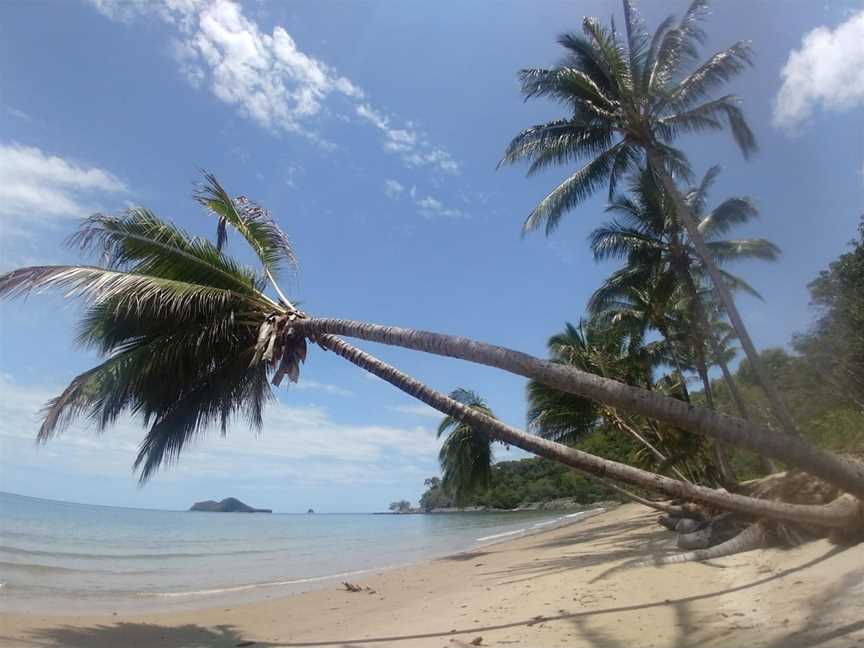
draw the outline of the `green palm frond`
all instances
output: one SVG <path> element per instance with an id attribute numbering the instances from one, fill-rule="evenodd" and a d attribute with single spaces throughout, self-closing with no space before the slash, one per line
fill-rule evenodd
<path id="1" fill-rule="evenodd" d="M 439 461 L 442 471 L 442 485 L 461 503 L 471 494 L 489 485 L 493 458 L 492 441 L 486 432 L 451 416 L 446 416 L 438 427 L 438 437 L 447 435 L 439 453 Z M 460 388 L 451 393 L 450 397 L 491 418 L 495 418 L 493 413 L 482 397 L 472 391 Z"/>
<path id="2" fill-rule="evenodd" d="M 706 243 L 714 259 L 719 263 L 724 263 L 731 260 L 754 259 L 774 261 L 780 256 L 780 248 L 766 239 L 744 239 L 742 240 L 730 240 L 710 241 Z"/>
<path id="3" fill-rule="evenodd" d="M 678 23 L 671 17 L 661 22 L 654 34 L 649 36 L 631 0 L 624 0 L 625 31 L 623 35 L 590 17 L 583 21 L 582 34 L 564 33 L 558 39 L 566 54 L 556 66 L 521 70 L 520 79 L 524 99 L 548 98 L 567 110 L 567 118 L 527 129 L 515 137 L 505 151 L 499 166 L 520 161 L 529 161 L 528 175 L 555 165 L 580 167 L 544 197 L 529 215 L 523 227 L 523 235 L 544 225 L 547 236 L 554 230 L 562 217 L 606 185 L 611 200 L 621 179 L 644 162 L 648 153 L 674 178 L 693 182 L 688 158 L 674 142 L 683 134 L 728 128 L 746 157 L 756 150 L 756 142 L 734 95 L 711 99 L 713 93 L 751 64 L 751 47 L 743 41 L 712 56 L 700 65 L 695 65 L 706 36 L 700 24 L 707 13 L 707 1 L 695 0 Z"/>
<path id="4" fill-rule="evenodd" d="M 260 428 L 263 406 L 272 396 L 270 377 L 276 385 L 284 374 L 296 381 L 300 362 L 305 359 L 305 342 L 291 337 L 290 320 L 296 313 L 263 295 L 264 278 L 223 254 L 219 247 L 189 234 L 140 207 L 115 216 L 98 214 L 84 220 L 69 242 L 84 252 L 96 255 L 105 266 L 34 266 L 0 274 L 0 298 L 22 296 L 34 291 L 60 289 L 66 298 L 80 300 L 87 306 L 78 328 L 78 342 L 101 353 L 103 362 L 74 378 L 62 393 L 47 403 L 37 439 L 47 441 L 75 420 L 85 419 L 100 432 L 124 415 L 136 416 L 148 430 L 135 464 L 143 483 L 162 465 L 172 462 L 189 443 L 212 428 L 226 432 L 232 421 L 243 419 L 251 428 Z M 275 230 L 267 224 L 269 217 L 255 212 L 249 201 L 235 200 L 240 220 L 225 219 L 226 225 L 245 227 L 252 238 Z M 276 237 L 263 256 L 274 269 L 276 257 L 288 260 L 285 244 Z"/>
<path id="5" fill-rule="evenodd" d="M 274 275 L 284 268 L 296 268 L 298 263 L 289 238 L 263 207 L 243 196 L 232 198 L 222 186 L 214 175 L 205 172 L 203 182 L 196 194 L 196 200 L 209 211 L 218 217 L 217 236 L 217 249 L 221 250 L 227 238 L 227 226 L 230 225 L 240 233 L 258 257 L 266 271 Z"/>
<path id="6" fill-rule="evenodd" d="M 528 233 L 543 225 L 548 236 L 557 226 L 563 214 L 590 197 L 598 187 L 609 182 L 610 174 L 614 167 L 617 155 L 627 147 L 622 142 L 603 152 L 565 180 L 549 194 L 534 208 L 523 226 L 523 233 Z"/>
<path id="7" fill-rule="evenodd" d="M 262 278 L 224 255 L 207 240 L 192 236 L 172 224 L 158 218 L 149 210 L 137 206 L 118 216 L 96 214 L 84 220 L 79 228 L 68 240 L 68 244 L 83 251 L 96 253 L 107 268 L 128 270 L 134 273 L 219 287 L 248 294 L 258 294 L 264 285 Z"/>
<path id="8" fill-rule="evenodd" d="M 718 236 L 726 234 L 736 226 L 744 224 L 758 217 L 759 213 L 755 205 L 748 197 L 733 197 L 724 201 L 702 219 L 698 226 L 700 232 L 706 240 L 714 239 Z"/>
<path id="9" fill-rule="evenodd" d="M 0 298 L 25 296 L 34 290 L 62 289 L 66 298 L 78 298 L 91 303 L 111 302 L 115 308 L 141 316 L 155 315 L 165 317 L 211 316 L 220 313 L 227 307 L 261 303 L 248 295 L 224 289 L 177 280 L 105 269 L 91 266 L 32 266 L 11 271 L 0 276 Z"/>

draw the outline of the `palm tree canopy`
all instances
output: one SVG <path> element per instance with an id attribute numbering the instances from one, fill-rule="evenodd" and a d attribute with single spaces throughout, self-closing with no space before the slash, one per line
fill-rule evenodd
<path id="1" fill-rule="evenodd" d="M 603 310 L 608 302 L 624 293 L 631 294 L 634 287 L 644 289 L 653 282 L 658 282 L 665 299 L 672 298 L 677 281 L 675 274 L 686 268 L 700 284 L 706 275 L 705 265 L 685 231 L 678 222 L 673 203 L 650 168 L 641 168 L 631 179 L 627 194 L 614 196 L 606 210 L 616 218 L 595 228 L 589 236 L 589 243 L 596 260 L 625 259 L 625 267 L 613 274 L 590 299 L 589 306 L 593 313 Z M 720 238 L 737 226 L 749 223 L 760 215 L 750 198 L 730 197 L 708 212 L 707 203 L 708 191 L 719 173 L 719 168 L 713 167 L 708 170 L 700 183 L 689 190 L 686 197 L 715 262 L 720 265 L 744 259 L 777 260 L 781 250 L 770 241 L 761 238 L 732 240 Z M 760 298 L 759 293 L 742 278 L 722 269 L 721 273 L 730 289 L 743 291 Z"/>
<path id="2" fill-rule="evenodd" d="M 651 151 L 659 153 L 669 171 L 689 180 L 691 174 L 686 156 L 672 145 L 681 134 L 728 128 L 746 157 L 756 150 L 756 141 L 733 94 L 710 98 L 724 84 L 751 64 L 751 48 L 747 42 L 739 42 L 697 64 L 700 48 L 706 37 L 700 25 L 708 10 L 707 0 L 694 0 L 679 22 L 669 16 L 649 35 L 631 0 L 623 0 L 625 30 L 623 34 L 591 18 L 584 18 L 581 33 L 563 33 L 557 40 L 566 52 L 557 65 L 551 68 L 524 69 L 518 74 L 525 99 L 545 97 L 562 104 L 569 113 L 567 117 L 529 127 L 516 136 L 507 147 L 500 164 L 529 161 L 529 175 L 553 165 L 572 164 L 582 165 L 543 199 L 528 216 L 522 232 L 532 231 L 544 224 L 547 235 L 554 230 L 563 215 L 605 185 L 612 197 L 621 178 Z"/>
<path id="3" fill-rule="evenodd" d="M 264 405 L 272 396 L 270 381 L 289 360 L 290 376 L 296 379 L 297 364 L 305 357 L 305 341 L 291 344 L 261 333 L 277 328 L 276 315 L 285 310 L 264 294 L 265 277 L 226 256 L 219 246 L 184 231 L 143 208 L 133 208 L 118 216 L 98 214 L 84 220 L 68 243 L 101 259 L 101 265 L 28 267 L 0 275 L 0 297 L 24 295 L 32 291 L 53 288 L 64 290 L 67 296 L 80 298 L 87 306 L 79 325 L 78 342 L 101 353 L 105 361 L 75 377 L 65 390 L 45 405 L 38 439 L 46 441 L 80 416 L 90 420 L 101 432 L 123 413 L 139 416 L 148 429 L 135 463 L 143 483 L 161 464 L 174 462 L 187 444 L 213 426 L 226 433 L 232 421 L 239 419 L 260 430 Z M 207 175 L 200 197 L 209 196 L 207 207 L 223 221 L 237 229 L 251 243 L 267 275 L 287 263 L 296 263 L 287 238 L 265 212 L 246 199 L 230 199 L 214 177 Z"/>
<path id="4" fill-rule="evenodd" d="M 491 446 L 492 442 L 486 430 L 477 428 L 466 422 L 452 416 L 446 416 L 439 425 L 437 436 L 447 435 L 439 453 L 439 461 L 442 471 L 442 482 L 445 489 L 454 494 L 458 502 L 479 489 L 487 487 L 490 483 L 493 454 Z M 491 418 L 495 418 L 494 414 L 482 397 L 470 390 L 459 388 L 450 393 L 451 398 Z"/>
<path id="5" fill-rule="evenodd" d="M 617 379 L 632 385 L 647 385 L 651 383 L 651 370 L 660 360 L 657 345 L 643 345 L 641 338 L 630 335 L 625 328 L 597 320 L 583 321 L 576 325 L 565 323 L 564 330 L 550 337 L 547 346 L 551 360 L 597 375 Z M 536 381 L 530 381 L 527 387 L 528 407 L 527 417 L 529 431 L 556 442 L 572 444 L 592 433 L 601 420 L 603 408 L 594 401 L 555 389 Z"/>

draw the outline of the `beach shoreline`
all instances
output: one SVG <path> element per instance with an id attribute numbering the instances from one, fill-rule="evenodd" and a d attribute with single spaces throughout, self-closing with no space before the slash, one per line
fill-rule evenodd
<path id="1" fill-rule="evenodd" d="M 0 644 L 6 647 L 51 646 L 102 648 L 113 646 L 367 646 L 389 645 L 431 647 L 481 645 L 546 646 L 782 646 L 864 646 L 864 545 L 839 547 L 822 540 L 789 550 L 760 550 L 701 564 L 632 568 L 626 564 L 670 552 L 675 538 L 656 524 L 656 512 L 629 504 L 581 521 L 445 557 L 352 579 L 362 590 L 354 593 L 338 586 L 250 603 L 151 614 L 123 613 L 95 615 L 0 614 Z"/>

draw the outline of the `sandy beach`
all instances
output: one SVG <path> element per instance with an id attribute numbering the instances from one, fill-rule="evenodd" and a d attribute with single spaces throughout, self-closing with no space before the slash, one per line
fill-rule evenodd
<path id="1" fill-rule="evenodd" d="M 576 524 L 414 566 L 373 574 L 356 582 L 365 590 L 354 594 L 333 586 L 322 590 L 251 604 L 162 614 L 89 616 L 0 615 L 0 645 L 8 647 L 44 646 L 77 648 L 166 647 L 374 646 L 453 647 L 476 645 L 503 646 L 571 646 L 616 647 L 750 646 L 755 647 L 864 646 L 864 545 L 840 548 L 822 540 L 793 549 L 755 551 L 703 564 L 631 567 L 627 563 L 672 551 L 673 536 L 655 523 L 656 514 L 638 505 L 627 505 Z"/>

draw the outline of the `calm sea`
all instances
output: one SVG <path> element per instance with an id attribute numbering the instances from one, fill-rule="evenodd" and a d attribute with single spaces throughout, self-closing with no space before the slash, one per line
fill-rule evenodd
<path id="1" fill-rule="evenodd" d="M 207 513 L 120 508 L 75 504 L 0 493 L 0 610 L 65 613 L 199 607 L 240 600 L 247 601 L 323 587 L 337 587 L 340 580 L 362 581 L 363 574 L 454 553 L 574 520 L 577 516 L 546 513 L 468 513 L 427 515 Z"/>

